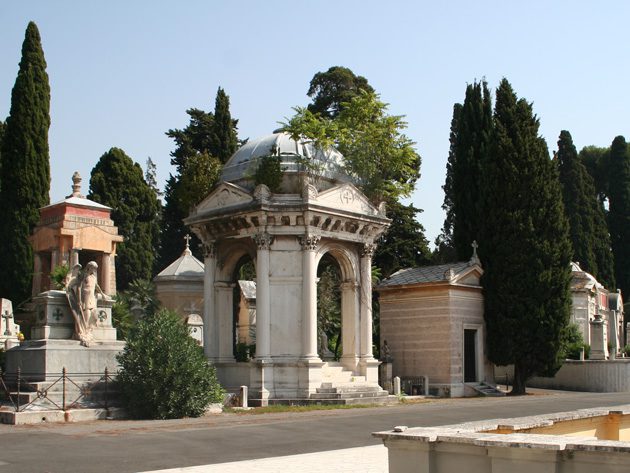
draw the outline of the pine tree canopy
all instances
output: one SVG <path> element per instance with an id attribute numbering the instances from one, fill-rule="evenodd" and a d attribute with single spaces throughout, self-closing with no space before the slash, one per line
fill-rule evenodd
<path id="1" fill-rule="evenodd" d="M 593 179 L 582 162 L 579 158 L 571 136 L 568 131 L 562 131 L 559 138 L 556 158 L 558 166 L 565 210 L 568 218 L 573 251 L 573 260 L 579 262 L 582 269 L 591 273 L 610 290 L 614 290 L 615 284 L 613 261 L 607 224 L 604 209 L 596 195 Z"/>
<path id="2" fill-rule="evenodd" d="M 624 300 L 630 300 L 630 156 L 624 136 L 619 136 L 614 139 L 610 149 L 609 198 L 609 212 L 608 217 L 611 241 L 614 257 L 615 275 L 618 289 L 621 289 Z"/>
<path id="3" fill-rule="evenodd" d="M 11 273 L 11 277 L 0 278 L 0 295 L 12 299 L 15 308 L 30 296 L 32 280 L 33 256 L 28 238 L 39 219 L 39 208 L 49 204 L 50 174 L 48 135 L 50 124 L 50 90 L 40 35 L 36 23 L 30 22 L 26 30 L 18 74 L 12 91 L 10 114 L 6 121 L 0 154 L 2 161 L 0 168 L 0 218 L 3 223 L 0 227 L 0 260 L 6 275 Z"/>
<path id="4" fill-rule="evenodd" d="M 539 123 L 528 102 L 517 97 L 508 81 L 503 79 L 496 92 L 493 145 L 484 163 L 483 200 L 484 227 L 480 241 L 480 255 L 484 269 L 483 279 L 488 356 L 491 361 L 500 365 L 515 364 L 514 394 L 525 393 L 525 380 L 534 374 L 552 373 L 558 366 L 561 345 L 568 325 L 570 304 L 569 281 L 571 248 L 557 168 L 549 158 L 546 142 L 538 135 Z"/>
<path id="5" fill-rule="evenodd" d="M 126 290 L 130 283 L 138 279 L 151 280 L 156 250 L 159 245 L 159 204 L 154 191 L 144 180 L 142 168 L 119 148 L 112 148 L 101 157 L 91 172 L 90 191 L 88 198 L 112 208 L 111 217 L 125 240 L 117 246 L 116 269 L 117 290 L 121 291 Z"/>
<path id="6" fill-rule="evenodd" d="M 366 78 L 361 76 L 357 76 L 348 68 L 337 66 L 333 66 L 325 72 L 319 72 L 315 74 L 311 81 L 307 95 L 312 98 L 312 103 L 308 105 L 308 110 L 314 114 L 319 114 L 323 117 L 328 118 L 336 118 L 345 104 L 343 103 L 348 103 L 362 91 L 374 93 L 374 89 L 370 86 Z"/>

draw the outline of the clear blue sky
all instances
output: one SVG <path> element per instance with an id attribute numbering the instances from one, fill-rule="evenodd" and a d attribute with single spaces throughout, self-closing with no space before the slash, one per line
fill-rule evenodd
<path id="1" fill-rule="evenodd" d="M 419 218 L 432 242 L 444 221 L 441 209 L 452 105 L 463 99 L 466 83 L 485 77 L 493 89 L 503 76 L 509 79 L 518 95 L 532 101 L 551 153 L 563 128 L 570 131 L 578 148 L 590 144 L 608 146 L 616 135 L 628 133 L 630 105 L 629 2 L 558 1 L 496 2 L 348 1 L 99 1 L 6 1 L 0 8 L 0 120 L 9 114 L 11 90 L 17 73 L 24 32 L 29 20 L 36 21 L 41 34 L 52 92 L 50 142 L 52 179 L 51 198 L 55 202 L 70 193 L 71 175 L 76 169 L 83 175 L 86 189 L 92 167 L 107 149 L 117 145 L 143 166 L 149 155 L 156 163 L 161 184 L 172 170 L 168 159 L 174 144 L 163 132 L 187 125 L 186 108 L 213 110 L 216 91 L 220 85 L 230 95 L 232 116 L 239 119 L 239 136 L 252 138 L 270 133 L 297 105 L 306 105 L 308 84 L 314 74 L 338 64 L 366 77 L 389 105 L 391 113 L 407 115 L 408 131 L 422 157 L 422 177 L 411 200 L 424 211 Z"/>

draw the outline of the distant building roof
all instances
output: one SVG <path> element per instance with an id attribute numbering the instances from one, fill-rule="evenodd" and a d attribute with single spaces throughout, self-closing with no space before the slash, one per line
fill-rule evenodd
<path id="1" fill-rule="evenodd" d="M 597 281 L 595 277 L 589 273 L 585 271 L 580 267 L 578 262 L 572 262 L 571 265 L 572 276 L 571 283 L 571 289 L 574 290 L 589 289 L 587 290 L 596 289 L 606 289 L 603 285 Z"/>
<path id="2" fill-rule="evenodd" d="M 382 288 L 394 286 L 411 285 L 429 283 L 449 282 L 473 266 L 481 267 L 476 262 L 459 262 L 440 265 L 403 269 L 398 271 L 380 283 L 377 287 Z"/>
<path id="3" fill-rule="evenodd" d="M 203 279 L 204 275 L 204 264 L 193 256 L 187 240 L 185 249 L 181 256 L 162 271 L 155 277 L 155 281 L 178 279 Z"/>

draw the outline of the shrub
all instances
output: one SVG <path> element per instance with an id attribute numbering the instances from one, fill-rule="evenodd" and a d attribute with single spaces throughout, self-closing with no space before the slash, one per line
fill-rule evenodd
<path id="1" fill-rule="evenodd" d="M 626 357 L 630 357 L 630 344 L 628 344 L 623 347 L 622 352 Z"/>
<path id="2" fill-rule="evenodd" d="M 566 359 L 579 360 L 582 348 L 585 350 L 585 358 L 588 358 L 588 354 L 590 351 L 590 346 L 585 344 L 581 333 L 578 326 L 572 322 L 567 328 L 564 349 Z"/>
<path id="3" fill-rule="evenodd" d="M 152 317 L 145 317 L 132 327 L 128 335 L 126 348 L 117 356 L 120 367 L 118 378 L 125 406 L 132 417 L 162 419 L 200 416 L 211 402 L 222 402 L 224 391 L 217 380 L 215 369 L 204 356 L 202 348 L 189 335 L 188 329 L 177 313 L 164 309 L 159 311 Z"/>
<path id="4" fill-rule="evenodd" d="M 65 288 L 65 281 L 68 274 L 70 270 L 67 265 L 57 265 L 50 274 L 50 278 L 54 288 L 59 290 Z"/>
<path id="5" fill-rule="evenodd" d="M 281 156 L 269 155 L 259 158 L 258 166 L 254 174 L 254 180 L 256 185 L 265 184 L 272 193 L 279 192 L 282 180 L 283 171 L 281 165 Z"/>

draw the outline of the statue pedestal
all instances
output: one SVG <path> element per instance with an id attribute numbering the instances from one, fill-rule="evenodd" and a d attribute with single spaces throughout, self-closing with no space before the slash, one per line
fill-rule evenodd
<path id="1" fill-rule="evenodd" d="M 82 346 L 80 342 L 75 340 L 36 340 L 24 342 L 19 346 L 7 350 L 6 355 L 6 375 L 15 376 L 19 367 L 22 378 L 31 382 L 45 381 L 60 376 L 64 367 L 70 379 L 77 375 L 77 379 L 83 382 L 95 381 L 102 377 L 106 368 L 113 377 L 118 370 L 116 355 L 122 351 L 125 345 L 125 341 L 117 341 L 105 343 L 96 343 L 89 347 Z"/>
<path id="2" fill-rule="evenodd" d="M 50 290 L 35 296 L 31 305 L 31 310 L 35 313 L 34 320 L 34 325 L 31 331 L 31 339 L 36 340 L 48 340 L 52 339 L 67 340 L 72 339 L 75 329 L 75 324 L 65 291 L 57 290 Z M 97 302 L 97 321 L 93 331 L 93 342 L 109 342 L 116 341 L 116 329 L 112 327 L 112 312 L 113 300 L 100 298 Z"/>
<path id="3" fill-rule="evenodd" d="M 31 309 L 34 313 L 34 325 L 31 331 L 31 340 L 24 342 L 19 346 L 6 350 L 6 373 L 11 376 L 16 375 L 19 367 L 22 377 L 30 382 L 45 381 L 60 375 L 65 367 L 67 375 L 80 374 L 80 381 L 96 380 L 103 375 L 106 368 L 113 376 L 118 370 L 116 355 L 125 347 L 125 341 L 116 341 L 116 329 L 112 327 L 112 318 L 111 314 L 113 301 L 108 299 L 97 300 L 96 325 L 93 329 L 93 337 L 89 347 L 83 346 L 80 341 L 73 339 L 75 324 L 65 291 L 51 290 L 40 294 L 32 299 Z"/>

